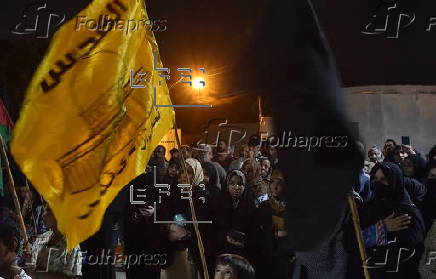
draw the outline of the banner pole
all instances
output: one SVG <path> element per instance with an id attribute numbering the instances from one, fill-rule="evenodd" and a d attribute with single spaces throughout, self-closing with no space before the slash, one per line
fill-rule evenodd
<path id="1" fill-rule="evenodd" d="M 362 234 L 360 223 L 360 220 L 356 204 L 354 199 L 351 194 L 347 196 L 349 197 L 347 197 L 351 212 L 354 228 L 359 249 L 360 255 L 362 261 L 362 265 L 364 272 L 365 279 L 371 279 L 368 268 L 367 263 L 367 256 L 365 247 Z"/>
<path id="2" fill-rule="evenodd" d="M 189 199 L 190 208 L 191 212 L 194 229 L 197 237 L 197 242 L 201 260 L 203 268 L 204 279 L 209 279 L 209 277 L 207 265 L 204 252 L 204 247 L 201 236 L 198 226 L 195 210 L 192 200 L 193 199 Z M 188 184 L 190 184 L 192 189 L 191 181 L 189 181 L 189 179 L 186 166 L 185 159 L 183 156 L 183 152 L 180 152 L 180 153 L 182 157 L 182 165 L 183 171 L 188 180 Z M 176 123 L 174 123 L 175 136 L 177 145 L 180 150 L 181 146 Z"/>
<path id="3" fill-rule="evenodd" d="M 1 152 L 1 156 L 3 160 L 9 182 L 8 184 L 9 188 L 9 191 L 12 196 L 15 207 L 15 211 L 17 216 L 20 229 L 24 242 L 26 245 L 28 242 L 28 237 L 26 231 L 26 229 L 23 217 L 21 213 L 21 208 L 17 194 L 15 189 L 15 185 L 13 177 L 11 171 L 8 158 L 6 153 L 4 141 L 1 135 L 0 134 Z"/>

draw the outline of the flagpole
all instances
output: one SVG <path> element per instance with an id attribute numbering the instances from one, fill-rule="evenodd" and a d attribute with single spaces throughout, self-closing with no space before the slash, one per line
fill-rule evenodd
<path id="1" fill-rule="evenodd" d="M 197 238 L 197 242 L 201 260 L 203 268 L 204 279 L 209 279 L 209 276 L 205 257 L 204 252 L 204 247 L 201 236 L 198 226 L 195 210 L 192 200 L 193 199 L 189 199 L 189 203 L 192 216 L 192 220 L 194 228 Z M 187 170 L 184 155 L 183 157 L 183 152 L 181 152 L 182 160 L 182 166 L 185 176 L 188 180 L 188 184 L 192 185 L 190 180 L 189 182 L 189 177 L 187 173 Z M 174 122 L 174 126 L 176 142 L 179 149 L 181 148 L 181 145 L 178 133 L 176 122 Z"/>
<path id="2" fill-rule="evenodd" d="M 1 156 L 4 162 L 5 169 L 6 169 L 9 182 L 8 184 L 9 186 L 9 191 L 11 194 L 14 202 L 16 214 L 17 216 L 20 229 L 22 237 L 23 237 L 24 243 L 28 244 L 28 238 L 23 217 L 21 213 L 21 209 L 20 205 L 15 188 L 15 185 L 13 177 L 11 171 L 8 158 L 6 153 L 4 141 L 1 135 L 0 134 L 1 152 Z"/>
<path id="3" fill-rule="evenodd" d="M 37 226 L 34 214 L 33 213 L 33 202 L 34 201 L 30 200 L 29 205 L 28 205 L 30 209 L 31 216 L 33 223 L 34 229 L 34 233 L 36 234 L 38 233 L 37 228 Z M 31 193 L 31 190 L 29 186 L 27 178 L 25 180 L 25 186 L 28 193 Z M 24 214 L 23 214 L 24 216 L 26 215 Z"/>
<path id="4" fill-rule="evenodd" d="M 354 199 L 352 195 L 348 195 L 347 199 L 351 210 L 351 212 L 354 228 L 359 249 L 360 255 L 362 261 L 362 265 L 364 272 L 365 279 L 371 279 L 368 268 L 367 263 L 367 256 L 365 247 L 362 234 L 360 223 L 360 220 L 356 204 Z"/>
<path id="5" fill-rule="evenodd" d="M 258 111 L 259 127 L 259 135 L 261 131 L 261 127 L 262 123 L 261 124 L 262 118 L 262 111 L 261 96 L 259 96 L 257 97 L 258 105 Z"/>

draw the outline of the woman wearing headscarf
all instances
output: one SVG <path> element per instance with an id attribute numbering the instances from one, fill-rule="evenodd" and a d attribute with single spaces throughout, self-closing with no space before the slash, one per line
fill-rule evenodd
<path id="1" fill-rule="evenodd" d="M 159 211 L 157 212 L 157 216 L 158 220 L 165 221 L 171 221 L 174 216 L 176 211 L 180 208 L 184 201 L 180 200 L 180 188 L 176 185 L 178 185 L 182 170 L 181 160 L 177 158 L 172 158 L 169 162 L 167 172 L 163 178 L 162 183 L 168 185 L 170 189 L 161 188 L 165 193 L 161 193 L 161 199 Z"/>
<path id="2" fill-rule="evenodd" d="M 392 155 L 389 160 L 385 161 L 395 163 L 402 168 L 406 171 L 402 173 L 405 175 L 404 182 L 404 186 L 410 196 L 412 201 L 419 206 L 423 199 L 426 193 L 426 187 L 422 182 L 417 179 L 413 177 L 417 173 L 421 173 L 422 164 L 425 164 L 422 159 L 418 152 L 411 147 L 406 145 L 396 145 L 392 152 Z M 410 176 L 412 173 L 410 169 L 407 165 L 410 160 L 414 166 L 413 169 L 413 176 Z M 402 166 L 406 163 L 406 169 Z"/>
<path id="3" fill-rule="evenodd" d="M 284 245 L 285 239 L 288 234 L 287 228 L 285 222 L 285 217 L 286 203 L 284 193 L 286 187 L 283 173 L 277 169 L 272 172 L 271 178 L 270 189 L 271 194 L 268 200 L 260 204 L 256 220 L 257 224 L 256 226 L 257 234 L 256 238 L 259 249 L 255 260 L 256 274 L 256 278 L 268 278 L 272 279 L 291 278 L 292 272 L 293 262 L 295 258 L 292 251 Z"/>
<path id="4" fill-rule="evenodd" d="M 218 176 L 218 172 L 214 164 L 210 162 L 202 162 L 201 165 L 203 169 L 204 178 L 203 182 L 206 187 L 206 190 L 208 194 L 212 199 L 216 199 L 221 189 L 219 182 Z"/>
<path id="5" fill-rule="evenodd" d="M 400 164 L 401 167 L 405 176 L 408 177 L 415 179 L 421 182 L 423 181 L 424 175 L 424 169 L 419 167 L 419 163 L 416 157 L 414 156 L 412 157 L 406 157 Z"/>
<path id="6" fill-rule="evenodd" d="M 316 248 L 310 251 L 297 251 L 294 267 L 294 273 L 292 278 L 299 279 L 363 279 L 363 274 L 362 263 L 359 253 L 359 249 L 355 235 L 350 208 L 347 205 L 344 209 L 341 219 L 330 238 L 326 239 Z M 386 220 L 381 220 L 363 231 L 365 246 L 371 248 L 377 245 L 384 245 L 384 236 L 386 229 L 384 223 L 386 221 L 391 231 L 391 223 L 394 230 L 404 229 L 399 227 L 395 224 L 404 225 L 408 220 L 407 216 L 401 216 L 392 220 L 390 215 Z M 357 206 L 363 206 L 364 202 L 363 198 L 356 191 L 351 191 L 350 195 L 354 198 Z"/>
<path id="7" fill-rule="evenodd" d="M 182 201 L 179 207 L 175 210 L 173 218 L 174 224 L 169 225 L 169 237 L 174 255 L 170 259 L 170 266 L 163 272 L 166 279 L 170 279 L 174 278 L 181 279 L 189 279 L 193 278 L 197 279 L 197 272 L 202 273 L 202 266 L 200 256 L 198 252 L 197 239 L 194 228 L 191 224 L 183 223 L 186 221 L 192 221 L 192 216 L 188 198 L 192 199 L 197 219 L 197 221 L 212 221 L 213 217 L 213 208 L 212 201 L 206 190 L 205 184 L 202 184 L 204 177 L 203 170 L 199 161 L 192 158 L 185 159 L 187 175 L 182 171 L 179 181 L 180 195 Z M 200 224 L 198 225 L 204 247 L 209 274 L 213 274 L 213 270 L 215 250 L 213 245 L 214 235 L 212 224 Z M 193 187 L 180 187 L 183 184 L 189 184 Z"/>
<path id="8" fill-rule="evenodd" d="M 254 219 L 255 213 L 255 208 L 253 203 L 249 198 L 246 188 L 246 180 L 245 176 L 241 171 L 233 170 L 227 175 L 226 182 L 227 186 L 216 204 L 216 220 L 214 223 L 217 233 L 217 252 L 222 253 L 229 253 L 241 255 L 251 260 L 251 256 L 255 225 Z"/>
<path id="9" fill-rule="evenodd" d="M 402 278 L 407 279 L 419 278 L 418 269 L 418 262 L 422 252 L 422 245 L 425 233 L 425 228 L 422 216 L 419 210 L 412 202 L 409 195 L 405 189 L 403 173 L 397 164 L 390 162 L 383 162 L 375 165 L 371 172 L 371 183 L 374 195 L 373 200 L 364 207 L 361 215 L 362 229 L 366 229 L 371 226 L 388 217 L 392 217 L 402 215 L 406 215 L 410 217 L 410 223 L 407 224 L 405 229 L 392 231 L 388 229 L 386 233 L 387 240 L 386 245 L 380 246 L 376 246 L 372 249 L 367 251 L 369 259 L 368 265 L 376 268 L 370 268 L 371 278 L 376 279 L 389 279 L 393 278 L 398 279 Z M 384 264 L 380 265 L 385 259 L 387 260 Z"/>
<path id="10" fill-rule="evenodd" d="M 425 185 L 421 182 L 416 179 L 409 177 L 405 176 L 404 179 L 404 186 L 410 197 L 413 202 L 419 207 L 421 204 L 426 194 L 427 190 Z"/>
<path id="11" fill-rule="evenodd" d="M 177 187 L 178 182 L 181 172 L 182 167 L 181 164 L 181 160 L 178 158 L 172 158 L 168 163 L 168 168 L 166 173 L 163 179 L 163 183 L 166 184 Z"/>
<path id="12" fill-rule="evenodd" d="M 182 172 L 181 181 L 178 182 L 186 184 L 190 182 L 192 186 L 191 193 L 193 203 L 195 208 L 197 220 L 200 221 L 210 221 L 212 217 L 212 197 L 210 193 L 207 189 L 203 182 L 204 178 L 203 168 L 198 160 L 191 158 L 185 159 L 188 178 L 188 180 Z M 191 212 L 188 200 L 184 204 L 184 208 L 178 213 L 184 215 L 182 216 L 188 220 L 192 220 L 191 216 Z M 189 196 L 185 192 L 182 196 Z M 212 227 L 208 225 L 204 227 Z"/>
<path id="13" fill-rule="evenodd" d="M 126 266 L 126 279 L 160 279 L 160 269 L 167 264 L 167 251 L 165 233 L 165 228 L 161 227 L 160 224 L 154 222 L 154 214 L 156 214 L 157 220 L 161 221 L 165 220 L 163 207 L 171 203 L 166 199 L 159 203 L 157 190 L 154 186 L 154 176 L 155 178 L 154 168 L 147 168 L 145 172 L 130 182 L 129 185 L 132 185 L 132 194 L 141 189 L 146 189 L 146 197 L 145 204 L 128 203 L 125 213 L 124 220 L 124 226 L 125 254 L 128 259 L 129 265 Z M 142 255 L 143 259 L 137 257 Z M 156 201 L 156 208 L 153 206 Z M 136 258 L 136 262 L 131 259 Z"/>
<path id="14" fill-rule="evenodd" d="M 250 200 L 255 204 L 257 208 L 261 202 L 267 200 L 269 190 L 268 183 L 262 179 L 261 170 L 261 166 L 259 162 L 255 159 L 248 159 L 243 163 L 241 171 L 244 173 L 246 180 L 246 190 Z"/>

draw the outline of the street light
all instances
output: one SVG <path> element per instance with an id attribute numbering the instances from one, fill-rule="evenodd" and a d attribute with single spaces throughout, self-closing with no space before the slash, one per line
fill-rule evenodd
<path id="1" fill-rule="evenodd" d="M 201 77 L 197 77 L 193 79 L 192 84 L 193 88 L 196 89 L 200 90 L 204 88 L 205 88 L 206 84 L 204 79 Z"/>

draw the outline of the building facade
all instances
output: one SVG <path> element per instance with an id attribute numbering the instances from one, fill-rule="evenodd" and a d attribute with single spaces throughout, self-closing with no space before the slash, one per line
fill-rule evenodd
<path id="1" fill-rule="evenodd" d="M 401 144 L 401 136 L 409 136 L 412 146 L 424 155 L 426 155 L 432 146 L 436 144 L 436 86 L 408 85 L 375 85 L 371 86 L 365 86 L 344 88 L 345 92 L 345 102 L 347 106 L 348 114 L 353 126 L 358 129 L 359 136 L 363 141 L 367 150 L 373 145 L 382 146 L 385 139 L 391 138 Z"/>

